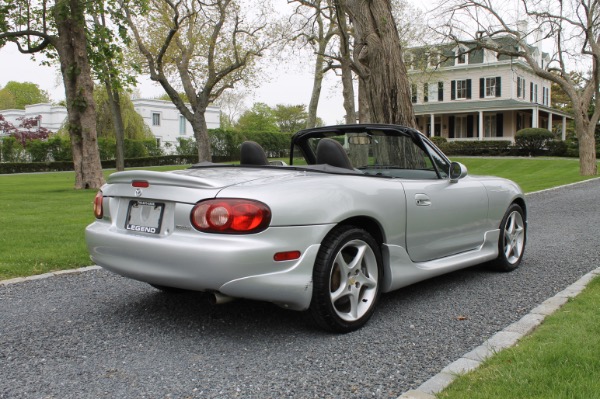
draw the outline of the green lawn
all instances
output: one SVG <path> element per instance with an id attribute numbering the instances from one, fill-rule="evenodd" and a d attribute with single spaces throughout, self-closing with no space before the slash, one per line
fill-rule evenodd
<path id="1" fill-rule="evenodd" d="M 456 157 L 451 160 L 460 162 L 466 165 L 470 173 L 480 175 L 491 175 L 503 177 L 511 179 L 518 183 L 526 193 L 566 184 L 586 180 L 587 178 L 579 175 L 579 163 L 578 159 L 546 158 L 463 158 Z"/>
<path id="2" fill-rule="evenodd" d="M 39 274 L 51 271 L 87 266 L 91 264 L 84 240 L 84 229 L 93 219 L 92 206 L 96 191 L 74 190 L 74 173 L 70 172 L 53 173 L 0 175 L 0 280 L 9 278 Z M 175 169 L 166 167 L 157 170 Z M 106 171 L 106 176 L 114 171 Z"/>
<path id="3" fill-rule="evenodd" d="M 86 225 L 93 221 L 92 204 L 96 192 L 90 191 L 77 191 L 73 190 L 74 174 L 69 172 L 60 173 L 0 175 L 0 279 L 39 274 L 51 271 L 87 266 L 90 262 L 84 242 L 84 230 Z M 514 159 L 492 158 L 455 158 L 467 166 L 471 173 L 503 176 L 515 180 L 527 192 L 582 180 L 578 173 L 578 161 L 570 159 L 534 159 L 524 158 Z M 153 170 L 170 170 L 184 167 L 162 167 Z"/>

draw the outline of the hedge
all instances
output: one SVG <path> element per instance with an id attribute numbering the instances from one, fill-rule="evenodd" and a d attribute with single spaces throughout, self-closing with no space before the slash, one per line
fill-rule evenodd
<path id="1" fill-rule="evenodd" d="M 511 154 L 512 146 L 512 142 L 508 140 L 504 140 L 502 141 L 462 141 L 442 142 L 438 141 L 439 148 L 448 156 L 458 155 L 467 156 L 503 156 Z"/>
<path id="2" fill-rule="evenodd" d="M 68 171 L 74 171 L 74 166 L 72 161 L 60 161 L 55 162 L 5 163 L 0 163 L 0 174 L 26 173 L 45 172 Z M 198 162 L 198 154 L 189 156 L 173 155 L 154 157 L 137 158 L 125 159 L 125 167 L 129 168 L 154 166 L 179 165 L 193 164 Z M 102 163 L 102 168 L 107 169 L 116 168 L 116 160 L 105 160 L 100 162 Z"/>

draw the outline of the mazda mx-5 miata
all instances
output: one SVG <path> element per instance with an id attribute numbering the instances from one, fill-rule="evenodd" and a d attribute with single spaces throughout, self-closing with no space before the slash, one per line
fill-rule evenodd
<path id="1" fill-rule="evenodd" d="M 527 212 L 524 194 L 517 184 L 503 178 L 470 176 L 462 164 L 450 161 L 427 137 L 412 128 L 392 125 L 363 124 L 322 127 L 300 131 L 293 136 L 289 161 L 270 164 L 261 147 L 253 142 L 242 143 L 240 165 L 203 163 L 174 172 L 130 171 L 113 173 L 96 197 L 94 205 L 96 220 L 86 228 L 86 240 L 93 261 L 107 270 L 144 282 L 164 291 L 189 290 L 210 292 L 218 302 L 232 298 L 244 298 L 271 302 L 288 309 L 310 312 L 318 325 L 330 331 L 347 332 L 363 326 L 373 314 L 380 295 L 431 277 L 483 263 L 502 271 L 510 271 L 518 267 L 523 257 L 526 241 Z"/>

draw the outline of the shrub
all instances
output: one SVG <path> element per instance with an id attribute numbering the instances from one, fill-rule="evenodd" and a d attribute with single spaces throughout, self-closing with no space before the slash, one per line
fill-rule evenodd
<path id="1" fill-rule="evenodd" d="M 230 130 L 218 129 L 211 129 L 209 132 L 209 138 L 211 145 L 211 152 L 214 157 L 224 158 L 228 158 L 232 160 L 239 160 L 239 147 L 244 140 L 244 136 L 238 132 Z"/>
<path id="2" fill-rule="evenodd" d="M 31 162 L 45 162 L 49 160 L 50 152 L 50 145 L 47 141 L 41 140 L 31 140 L 26 143 L 26 150 L 29 154 L 31 158 Z"/>
<path id="3" fill-rule="evenodd" d="M 5 137 L 0 140 L 1 146 L 1 154 L 3 162 L 18 162 L 23 160 L 24 154 L 24 149 L 20 142 L 16 138 L 9 136 L 10 137 Z"/>
<path id="4" fill-rule="evenodd" d="M 528 128 L 517 131 L 515 138 L 515 146 L 519 149 L 522 154 L 529 155 L 538 155 L 545 149 L 547 149 L 548 145 L 554 138 L 552 132 L 546 129 L 540 128 Z"/>
<path id="5" fill-rule="evenodd" d="M 176 147 L 176 154 L 179 155 L 192 155 L 197 154 L 196 143 L 193 137 L 188 139 L 180 137 L 177 138 L 178 144 Z"/>
<path id="6" fill-rule="evenodd" d="M 442 146 L 447 143 L 447 139 L 445 137 L 437 136 L 432 136 L 434 137 L 430 137 L 430 139 L 435 145 L 439 147 Z"/>
<path id="7" fill-rule="evenodd" d="M 52 160 L 57 161 L 72 161 L 72 150 L 70 140 L 69 138 L 64 138 L 58 135 L 54 135 L 48 140 L 50 156 Z"/>
<path id="8" fill-rule="evenodd" d="M 549 155 L 554 156 L 567 156 L 568 152 L 568 147 L 567 143 L 561 140 L 552 140 L 547 143 L 547 146 Z"/>
<path id="9" fill-rule="evenodd" d="M 115 159 L 116 155 L 116 142 L 114 139 L 106 138 L 98 138 L 98 146 L 100 158 L 102 160 L 108 160 Z"/>

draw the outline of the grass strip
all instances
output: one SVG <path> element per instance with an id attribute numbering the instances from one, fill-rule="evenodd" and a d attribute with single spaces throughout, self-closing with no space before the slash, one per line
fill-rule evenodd
<path id="1" fill-rule="evenodd" d="M 447 388 L 436 396 L 442 399 L 536 398 L 544 399 L 561 398 L 600 398 L 600 310 L 600 278 L 595 278 L 583 292 L 553 315 L 547 317 L 535 333 L 523 339 L 514 347 L 503 350 L 483 363 L 481 367 L 470 373 L 459 377 Z"/>

